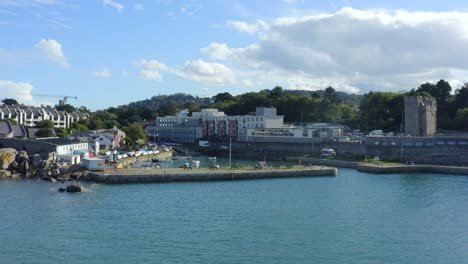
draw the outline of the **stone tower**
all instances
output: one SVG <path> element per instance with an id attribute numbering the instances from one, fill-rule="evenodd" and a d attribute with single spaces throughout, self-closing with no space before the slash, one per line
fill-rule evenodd
<path id="1" fill-rule="evenodd" d="M 436 132 L 436 117 L 437 105 L 435 100 L 430 98 L 419 96 L 405 96 L 404 101 L 404 111 L 405 135 L 428 137 L 429 136 L 434 136 Z"/>

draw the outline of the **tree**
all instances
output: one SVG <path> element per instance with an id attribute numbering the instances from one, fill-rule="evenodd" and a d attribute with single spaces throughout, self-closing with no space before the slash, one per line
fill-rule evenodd
<path id="1" fill-rule="evenodd" d="M 43 127 L 45 128 L 39 128 L 37 132 L 35 134 L 36 137 L 50 137 L 54 136 L 53 132 L 51 128 L 47 128 Z"/>
<path id="2" fill-rule="evenodd" d="M 10 122 L 11 125 L 18 125 L 18 123 L 16 119 L 8 118 L 10 119 L 4 119 L 0 120 L 0 122 Z"/>
<path id="3" fill-rule="evenodd" d="M 57 136 L 61 138 L 64 138 L 69 139 L 70 137 L 69 131 L 67 129 L 61 128 L 57 128 L 56 130 L 55 128 L 56 136 Z"/>
<path id="4" fill-rule="evenodd" d="M 230 93 L 226 92 L 222 93 L 219 93 L 213 97 L 215 103 L 217 102 L 221 102 L 233 100 L 234 98 Z"/>
<path id="5" fill-rule="evenodd" d="M 2 103 L 6 105 L 12 106 L 13 105 L 18 105 L 18 101 L 14 99 L 10 98 L 6 98 L 0 101 L 2 102 Z"/>
<path id="6" fill-rule="evenodd" d="M 48 128 L 50 129 L 55 127 L 53 126 L 55 126 L 53 121 L 51 120 L 43 120 L 38 122 L 37 122 L 35 126 L 37 128 Z"/>
<path id="7" fill-rule="evenodd" d="M 276 87 L 272 89 L 269 95 L 269 96 L 272 100 L 276 100 L 285 94 L 284 93 L 284 92 L 282 87 L 278 86 L 276 86 Z"/>
<path id="8" fill-rule="evenodd" d="M 338 96 L 337 92 L 331 87 L 329 87 L 325 89 L 323 98 L 327 99 L 330 103 L 335 104 L 337 104 L 341 102 L 341 100 Z"/>
<path id="9" fill-rule="evenodd" d="M 122 129 L 126 134 L 126 137 L 129 138 L 135 142 L 141 141 L 145 142 L 147 141 L 147 137 L 145 132 L 142 126 L 135 124 L 131 124 L 131 125 Z"/>
<path id="10" fill-rule="evenodd" d="M 370 92 L 364 95 L 359 106 L 359 116 L 362 128 L 368 131 L 377 130 L 398 131 L 401 125 L 404 101 L 403 97 L 404 96 L 398 93 L 386 92 Z"/>
<path id="11" fill-rule="evenodd" d="M 159 111 L 159 116 L 174 116 L 176 115 L 178 111 L 178 107 L 176 102 L 173 100 L 169 100 L 160 107 L 158 113 Z"/>
<path id="12" fill-rule="evenodd" d="M 66 105 L 60 105 L 55 107 L 56 110 L 61 111 L 66 111 L 67 113 L 71 113 L 76 111 L 76 108 L 73 106 L 69 104 L 64 104 Z"/>

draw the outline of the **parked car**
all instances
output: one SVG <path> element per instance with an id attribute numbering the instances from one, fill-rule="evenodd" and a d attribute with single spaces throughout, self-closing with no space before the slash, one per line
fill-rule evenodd
<path id="1" fill-rule="evenodd" d="M 322 149 L 321 152 L 321 156 L 328 157 L 332 156 L 336 156 L 336 152 L 332 149 Z"/>

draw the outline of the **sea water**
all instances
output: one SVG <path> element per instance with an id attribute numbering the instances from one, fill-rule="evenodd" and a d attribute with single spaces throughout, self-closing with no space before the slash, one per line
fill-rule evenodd
<path id="1" fill-rule="evenodd" d="M 274 179 L 218 182 L 112 185 L 86 184 L 86 193 L 60 193 L 56 190 L 63 184 L 29 180 L 0 180 L 0 263 L 269 263 L 468 263 L 468 176 L 419 174 L 397 175 L 374 175 L 341 168 L 339 177 Z"/>

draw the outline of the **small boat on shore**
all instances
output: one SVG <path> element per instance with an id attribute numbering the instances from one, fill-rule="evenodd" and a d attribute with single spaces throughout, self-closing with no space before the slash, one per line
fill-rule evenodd
<path id="1" fill-rule="evenodd" d="M 174 156 L 173 155 L 172 160 L 190 160 L 193 158 L 190 156 Z"/>

